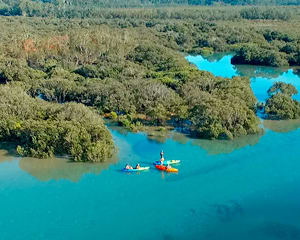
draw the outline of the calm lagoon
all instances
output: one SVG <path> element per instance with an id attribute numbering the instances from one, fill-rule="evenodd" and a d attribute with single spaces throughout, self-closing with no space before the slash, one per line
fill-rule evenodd
<path id="1" fill-rule="evenodd" d="M 213 141 L 192 139 L 172 131 L 167 138 L 152 139 L 144 133 L 131 133 L 117 127 L 108 126 L 118 147 L 118 155 L 108 164 L 83 164 L 71 163 L 64 159 L 34 159 L 17 157 L 9 146 L 3 146 L 0 152 L 0 239 L 29 240 L 34 239 L 61 240 L 70 239 L 74 240 L 85 239 L 136 239 L 179 240 L 183 239 L 224 240 L 300 240 L 300 121 L 264 121 L 265 134 L 249 136 L 229 141 Z M 216 59 L 207 59 L 200 57 L 188 57 L 188 60 L 196 64 L 200 69 L 210 71 L 217 75 L 229 77 L 236 75 L 250 76 L 255 94 L 259 100 L 264 100 L 269 86 L 275 81 L 289 81 L 299 87 L 299 77 L 291 70 L 283 70 L 258 67 L 234 66 L 230 65 L 230 56 L 220 56 Z M 161 148 L 168 159 L 179 159 L 183 162 L 178 166 L 179 174 L 167 174 L 157 171 L 153 167 L 147 172 L 128 174 L 119 171 L 126 163 L 152 166 L 152 162 L 158 159 Z"/>

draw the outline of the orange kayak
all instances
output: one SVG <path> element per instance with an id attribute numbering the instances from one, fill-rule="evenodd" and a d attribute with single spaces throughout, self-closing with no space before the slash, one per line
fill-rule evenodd
<path id="1" fill-rule="evenodd" d="M 156 165 L 155 167 L 160 170 L 168 172 L 178 172 L 178 169 L 174 168 L 169 168 L 169 170 L 166 166 L 162 165 Z"/>

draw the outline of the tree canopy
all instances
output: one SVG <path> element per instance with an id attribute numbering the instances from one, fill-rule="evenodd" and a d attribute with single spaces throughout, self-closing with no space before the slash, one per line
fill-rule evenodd
<path id="1" fill-rule="evenodd" d="M 292 96 L 298 93 L 297 89 L 291 84 L 287 84 L 283 82 L 277 82 L 273 84 L 273 85 L 268 91 L 269 96 L 270 96 L 266 103 L 265 108 L 265 112 L 270 119 L 276 119 L 280 120 L 285 119 L 296 119 L 300 118 L 300 103 L 296 100 L 292 99 Z"/>
<path id="2" fill-rule="evenodd" d="M 237 77 L 232 79 L 216 77 L 207 72 L 200 71 L 185 60 L 185 54 L 208 54 L 214 52 L 235 51 L 237 62 L 277 66 L 286 65 L 299 65 L 299 29 L 292 27 L 298 24 L 296 7 L 284 7 L 264 6 L 259 9 L 255 6 L 239 6 L 233 9 L 225 6 L 203 7 L 174 7 L 107 9 L 92 7 L 83 7 L 81 2 L 70 2 L 70 6 L 65 6 L 66 1 L 27 1 L 7 1 L 2 1 L 0 15 L 23 15 L 19 17 L 1 16 L 0 55 L 0 88 L 3 93 L 3 106 L 0 110 L 1 120 L 0 134 L 2 141 L 14 141 L 19 144 L 18 151 L 21 155 L 45 157 L 55 154 L 69 154 L 74 161 L 101 161 L 111 156 L 114 148 L 111 137 L 99 115 L 109 116 L 126 127 L 136 130 L 140 125 L 163 126 L 169 125 L 182 127 L 188 132 L 198 137 L 213 139 L 231 139 L 235 137 L 259 132 L 259 122 L 255 112 L 256 99 L 251 89 L 249 79 Z M 282 87 L 270 91 L 274 100 L 283 93 L 285 99 L 290 98 L 293 93 L 292 87 Z M 274 112 L 270 99 L 270 115 Z"/>
<path id="3" fill-rule="evenodd" d="M 22 88 L 10 86 L 0 86 L 0 140 L 13 142 L 18 144 L 17 150 L 20 155 L 38 157 L 51 157 L 55 155 L 69 155 L 73 161 L 89 161 L 93 162 L 100 161 L 104 161 L 109 157 L 111 157 L 114 149 L 112 138 L 105 126 L 102 120 L 97 114 L 80 104 L 72 103 L 61 104 L 49 103 L 39 99 L 33 98 L 26 94 Z"/>
<path id="4" fill-rule="evenodd" d="M 257 119 L 254 108 L 256 100 L 250 87 L 249 79 L 237 78 L 233 80 L 222 78 L 218 78 L 209 73 L 200 71 L 189 64 L 181 53 L 175 40 L 171 45 L 164 34 L 168 31 L 181 32 L 189 29 L 184 25 L 160 24 L 156 30 L 143 26 L 132 28 L 122 28 L 112 25 L 94 25 L 83 27 L 83 24 L 92 24 L 87 21 L 79 22 L 73 19 L 67 22 L 59 20 L 62 24 L 70 24 L 62 29 L 61 25 L 56 25 L 57 21 L 53 19 L 53 23 L 42 24 L 43 28 L 52 31 L 39 33 L 33 29 L 31 38 L 23 38 L 17 33 L 11 32 L 15 39 L 20 39 L 16 46 L 12 46 L 9 39 L 3 41 L 6 49 L 10 48 L 10 51 L 6 51 L 0 61 L 0 70 L 1 82 L 6 85 L 17 86 L 23 89 L 30 95 L 51 102 L 63 104 L 70 102 L 77 102 L 96 109 L 101 114 L 115 113 L 121 124 L 131 127 L 141 124 L 152 125 L 184 124 L 190 132 L 204 138 L 231 138 L 259 131 Z M 217 25 L 206 23 L 200 23 L 196 28 L 203 29 L 209 29 Z"/>

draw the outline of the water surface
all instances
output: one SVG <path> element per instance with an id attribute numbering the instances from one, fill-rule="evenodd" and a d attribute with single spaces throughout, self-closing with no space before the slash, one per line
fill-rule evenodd
<path id="1" fill-rule="evenodd" d="M 231 146 L 222 148 L 220 144 L 210 145 L 200 140 L 194 140 L 173 134 L 162 143 L 149 139 L 145 134 L 123 133 L 116 130 L 111 130 L 119 149 L 120 160 L 105 169 L 101 169 L 101 164 L 91 164 L 81 170 L 82 164 L 63 163 L 59 165 L 69 164 L 69 171 L 64 167 L 55 169 L 50 161 L 25 159 L 1 157 L 0 170 L 1 211 L 0 223 L 3 239 L 99 239 L 123 239 L 125 235 L 133 239 L 243 239 L 247 240 L 260 239 L 268 240 L 285 239 L 299 239 L 300 227 L 300 214 L 298 210 L 300 206 L 300 168 L 299 129 L 283 134 L 267 130 L 266 134 L 257 138 L 252 144 L 244 144 L 240 147 L 235 143 Z M 162 148 L 165 152 L 168 159 L 182 159 L 182 164 L 177 167 L 181 170 L 178 174 L 165 174 L 154 169 L 138 174 L 126 174 L 119 171 L 125 163 L 134 164 L 139 161 L 142 165 L 151 165 Z M 38 171 L 39 166 L 42 170 Z"/>
<path id="2" fill-rule="evenodd" d="M 264 121 L 265 134 L 248 136 L 230 141 L 215 141 L 192 139 L 178 133 L 171 133 L 166 137 L 150 137 L 143 133 L 131 133 L 117 127 L 109 127 L 119 151 L 117 156 L 106 164 L 84 164 L 72 163 L 65 159 L 42 159 L 20 158 L 16 156 L 12 146 L 2 144 L 0 152 L 0 239 L 29 240 L 33 239 L 62 240 L 103 239 L 115 240 L 119 239 L 146 240 L 150 239 L 165 240 L 199 239 L 209 240 L 300 240 L 300 150 L 299 146 L 300 136 L 300 121 Z M 165 152 L 167 159 L 179 159 L 183 162 L 178 166 L 179 174 L 166 174 L 152 168 L 146 172 L 129 174 L 119 171 L 127 163 L 134 165 L 138 162 L 146 166 L 157 160 L 161 149 Z M 296 76 L 290 70 L 284 71 L 273 69 L 276 73 L 267 71 L 255 76 L 252 80 L 261 78 L 264 82 L 285 78 L 298 81 Z M 217 68 L 224 68 L 223 72 L 254 72 L 258 74 L 257 70 L 233 67 L 227 69 L 228 64 L 223 63 Z M 228 61 L 228 57 L 220 57 L 218 61 Z M 253 88 L 256 95 L 260 97 L 260 93 Z M 219 62 L 210 60 L 212 64 Z"/>
<path id="3" fill-rule="evenodd" d="M 187 56 L 186 59 L 190 62 L 194 64 L 201 70 L 208 71 L 212 73 L 216 76 L 231 78 L 235 76 L 245 76 L 250 77 L 251 81 L 251 86 L 254 93 L 259 101 L 264 101 L 268 98 L 267 91 L 272 85 L 275 82 L 280 81 L 293 84 L 300 92 L 300 77 L 298 69 L 278 68 L 261 66 L 243 65 L 235 65 L 231 64 L 232 55 L 215 54 L 207 57 L 199 56 Z M 295 99 L 300 100 L 300 94 L 295 95 Z"/>

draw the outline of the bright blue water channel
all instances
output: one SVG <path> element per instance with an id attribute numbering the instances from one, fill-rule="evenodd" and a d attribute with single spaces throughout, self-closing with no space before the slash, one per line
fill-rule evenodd
<path id="1" fill-rule="evenodd" d="M 63 159 L 46 160 L 19 158 L 9 151 L 0 150 L 0 239 L 27 240 L 36 239 L 59 240 L 100 239 L 179 240 L 183 239 L 224 240 L 300 240 L 300 128 L 300 121 L 290 121 L 284 122 L 264 121 L 265 135 L 249 136 L 231 141 L 211 141 L 190 139 L 178 133 L 171 133 L 168 138 L 152 138 L 143 133 L 133 134 L 119 128 L 109 127 L 119 149 L 118 159 L 114 159 L 112 164 L 82 164 L 70 163 Z M 161 148 L 169 159 L 182 159 L 178 174 L 165 174 L 154 169 L 141 173 L 127 174 L 119 171 L 125 163 L 147 165 L 151 166 L 152 161 L 158 159 Z M 229 71 L 226 64 L 221 64 L 225 72 Z"/>
<path id="2" fill-rule="evenodd" d="M 186 57 L 187 60 L 196 65 L 199 69 L 208 71 L 212 73 L 216 76 L 226 77 L 230 78 L 234 76 L 245 76 L 250 77 L 251 81 L 251 86 L 256 96 L 259 101 L 265 101 L 268 96 L 266 91 L 271 87 L 274 82 L 280 81 L 293 84 L 298 90 L 300 92 L 300 68 L 297 76 L 297 69 L 276 68 L 270 67 L 260 66 L 238 65 L 232 65 L 231 62 L 232 55 L 216 54 L 211 56 L 206 57 L 198 56 L 190 56 Z M 300 100 L 300 93 L 294 99 Z"/>

